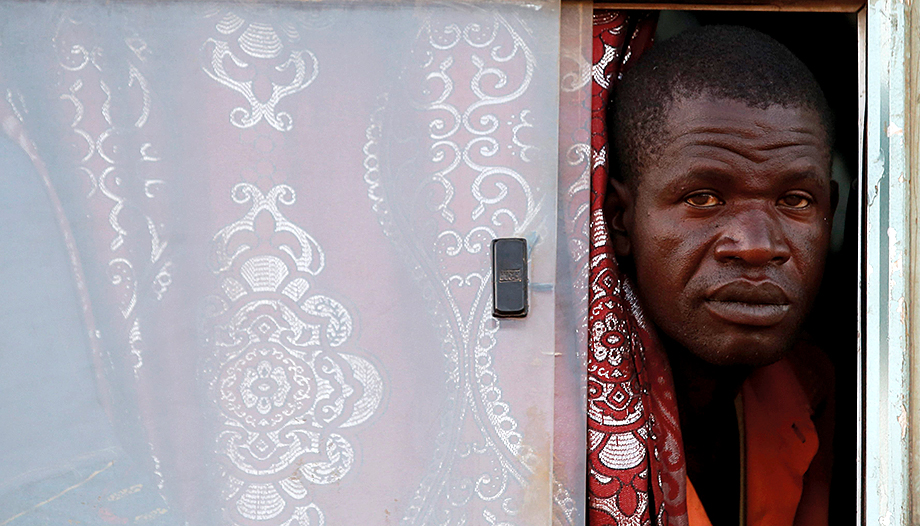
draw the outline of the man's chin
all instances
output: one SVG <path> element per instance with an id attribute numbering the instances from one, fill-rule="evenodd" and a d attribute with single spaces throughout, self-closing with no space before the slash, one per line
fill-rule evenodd
<path id="1" fill-rule="evenodd" d="M 767 366 L 784 358 L 792 347 L 792 341 L 775 342 L 763 340 L 759 338 L 736 338 L 721 339 L 724 341 L 694 342 L 686 346 L 690 353 L 712 365 L 732 367 L 739 366 L 754 368 Z"/>

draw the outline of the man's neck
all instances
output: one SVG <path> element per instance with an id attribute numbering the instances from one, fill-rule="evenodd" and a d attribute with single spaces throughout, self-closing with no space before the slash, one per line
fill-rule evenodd
<path id="1" fill-rule="evenodd" d="M 713 365 L 698 358 L 675 342 L 663 337 L 663 343 L 669 359 L 681 414 L 686 416 L 705 414 L 717 407 L 733 403 L 744 382 L 753 370 L 753 367 Z"/>
<path id="2" fill-rule="evenodd" d="M 675 342 L 664 338 L 662 342 L 669 358 L 672 371 L 687 464 L 687 472 L 714 526 L 738 525 L 741 469 L 739 435 L 735 401 L 744 382 L 753 368 L 714 365 L 701 360 Z"/>

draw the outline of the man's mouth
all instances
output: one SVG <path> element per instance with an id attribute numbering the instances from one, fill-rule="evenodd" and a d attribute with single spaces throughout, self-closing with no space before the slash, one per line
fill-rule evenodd
<path id="1" fill-rule="evenodd" d="M 767 327 L 780 323 L 789 311 L 791 307 L 788 297 L 780 286 L 769 282 L 753 283 L 745 281 L 732 281 L 717 288 L 707 295 L 705 306 L 713 315 L 730 323 L 741 325 Z"/>

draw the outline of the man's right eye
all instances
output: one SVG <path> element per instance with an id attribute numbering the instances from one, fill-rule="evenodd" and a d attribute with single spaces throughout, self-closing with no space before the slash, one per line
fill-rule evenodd
<path id="1" fill-rule="evenodd" d="M 706 192 L 700 192 L 688 196 L 683 200 L 688 204 L 697 208 L 711 208 L 723 204 L 723 201 L 714 194 Z"/>

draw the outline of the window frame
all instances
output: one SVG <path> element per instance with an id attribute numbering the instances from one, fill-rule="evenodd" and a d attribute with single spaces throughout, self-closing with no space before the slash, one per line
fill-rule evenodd
<path id="1" fill-rule="evenodd" d="M 920 507 L 911 504 L 920 501 L 920 488 L 914 489 L 920 479 L 920 424 L 913 425 L 920 417 L 920 360 L 911 360 L 912 349 L 920 349 L 920 323 L 920 284 L 920 269 L 915 262 L 920 261 L 920 188 L 920 138 L 917 127 L 920 116 L 920 28 L 919 3 L 894 3 L 881 0 L 710 0 L 706 2 L 635 0 L 594 2 L 594 9 L 857 13 L 858 91 L 858 191 L 857 362 L 857 478 L 855 486 L 856 525 L 920 523 Z"/>

